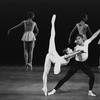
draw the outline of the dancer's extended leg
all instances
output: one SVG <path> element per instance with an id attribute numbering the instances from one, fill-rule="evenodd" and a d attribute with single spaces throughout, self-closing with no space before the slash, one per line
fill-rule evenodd
<path id="1" fill-rule="evenodd" d="M 56 16 L 54 15 L 53 15 L 51 23 L 52 23 L 51 30 L 51 34 L 49 43 L 49 47 L 48 54 L 46 56 L 44 67 L 43 80 L 43 88 L 42 89 L 45 95 L 46 97 L 47 95 L 47 76 L 51 67 L 51 62 L 55 63 L 54 62 L 55 58 L 54 60 L 55 50 L 55 44 L 54 39 L 55 37 L 54 24 Z"/>
<path id="2" fill-rule="evenodd" d="M 51 27 L 51 35 L 49 45 L 49 53 L 52 55 L 55 62 L 54 70 L 54 74 L 58 74 L 60 71 L 61 64 L 65 64 L 66 62 L 66 61 L 63 57 L 59 56 L 59 55 L 56 50 L 55 41 L 55 33 L 56 35 L 55 28 L 55 23 L 56 15 L 53 15 L 51 22 L 52 26 Z"/>
<path id="3" fill-rule="evenodd" d="M 56 53 L 55 40 L 55 29 L 54 25 L 55 23 L 56 15 L 53 15 L 51 22 L 51 34 L 49 42 L 49 48 L 48 52 L 51 54 L 55 55 L 57 52 Z"/>
<path id="4" fill-rule="evenodd" d="M 27 42 L 24 41 L 23 43 L 24 49 L 24 53 L 25 65 L 26 71 L 28 69 L 28 65 L 27 67 L 28 61 L 28 46 Z"/>
<path id="5" fill-rule="evenodd" d="M 51 22 L 52 26 L 51 27 L 51 35 L 49 45 L 49 53 L 52 54 L 52 55 L 54 58 L 56 62 L 54 68 L 54 73 L 57 74 L 60 72 L 60 60 L 59 62 L 60 58 L 59 60 L 60 57 L 57 52 L 56 50 L 55 41 L 55 23 L 56 15 L 53 15 Z"/>

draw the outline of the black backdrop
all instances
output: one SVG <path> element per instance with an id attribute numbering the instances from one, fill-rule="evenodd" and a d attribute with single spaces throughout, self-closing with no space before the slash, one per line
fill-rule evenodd
<path id="1" fill-rule="evenodd" d="M 62 50 L 68 46 L 68 42 L 67 42 L 69 34 L 76 23 L 80 21 L 80 14 L 83 12 L 87 13 L 89 18 L 87 23 L 89 24 L 90 28 L 93 33 L 99 29 L 100 27 L 100 0 L 0 0 L 0 65 L 20 64 L 24 64 L 23 49 L 23 43 L 21 42 L 21 38 L 23 34 L 23 27 L 19 27 L 18 29 L 11 31 L 10 35 L 8 36 L 7 37 L 7 32 L 9 28 L 13 27 L 13 26 L 18 24 L 25 19 L 26 19 L 26 12 L 29 11 L 33 11 L 35 14 L 35 20 L 37 23 L 38 27 L 40 31 L 38 36 L 37 39 L 34 51 L 34 55 L 33 64 L 38 65 L 43 65 L 45 58 L 45 56 L 48 50 L 48 43 L 50 35 L 50 22 L 51 18 L 54 13 L 57 15 L 56 26 L 56 44 L 57 50 L 60 55 L 63 55 Z M 89 58 L 88 60 L 90 65 L 97 66 L 99 61 L 98 59 L 100 55 L 100 47 L 97 43 L 99 39 L 99 35 L 90 45 L 89 50 Z"/>

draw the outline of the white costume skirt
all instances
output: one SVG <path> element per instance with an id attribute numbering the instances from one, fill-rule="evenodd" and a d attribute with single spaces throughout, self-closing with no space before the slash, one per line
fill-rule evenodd
<path id="1" fill-rule="evenodd" d="M 25 32 L 23 35 L 23 36 L 21 40 L 24 41 L 35 41 L 36 39 L 34 33 L 32 31 L 27 31 L 29 32 Z"/>

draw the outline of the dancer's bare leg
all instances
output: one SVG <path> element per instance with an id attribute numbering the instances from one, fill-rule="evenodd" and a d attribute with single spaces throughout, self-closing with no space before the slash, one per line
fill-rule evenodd
<path id="1" fill-rule="evenodd" d="M 54 68 L 54 73 L 57 74 L 61 71 L 58 70 L 60 70 L 60 66 L 59 59 L 60 58 L 56 50 L 55 41 L 55 23 L 56 15 L 53 15 L 51 22 L 52 26 L 51 27 L 51 34 L 49 46 L 49 53 L 51 53 L 54 57 L 54 58 L 56 61 Z"/>
<path id="2" fill-rule="evenodd" d="M 26 71 L 28 69 L 28 65 L 27 67 L 28 61 L 28 49 L 27 44 L 24 40 L 23 44 L 24 48 L 24 53 L 25 65 Z"/>
<path id="3" fill-rule="evenodd" d="M 51 66 L 51 61 L 48 53 L 46 56 L 44 67 L 43 80 L 43 88 L 42 89 L 45 95 L 46 97 L 47 95 L 47 77 L 49 73 Z"/>
<path id="4" fill-rule="evenodd" d="M 28 65 L 30 66 L 31 70 L 33 69 L 32 65 L 33 57 L 33 53 L 35 45 L 35 41 L 31 41 L 29 45 L 29 49 L 30 47 L 29 52 L 29 61 Z"/>
<path id="5" fill-rule="evenodd" d="M 54 59 L 53 58 L 55 54 L 56 50 L 55 52 L 55 44 L 54 39 L 55 37 L 54 24 L 56 16 L 54 14 L 51 21 L 51 26 L 52 24 L 51 29 L 51 34 L 49 42 L 49 46 L 48 53 L 46 56 L 44 67 L 43 80 L 43 88 L 42 89 L 45 95 L 46 97 L 47 95 L 47 76 L 51 67 L 51 62 L 55 62 L 53 61 Z"/>
<path id="6" fill-rule="evenodd" d="M 53 15 L 51 22 L 51 34 L 49 42 L 49 48 L 48 52 L 54 55 L 58 52 L 56 52 L 55 41 L 55 29 L 54 25 L 55 23 L 56 15 Z"/>
<path id="7" fill-rule="evenodd" d="M 49 45 L 49 53 L 53 55 L 54 56 L 53 59 L 55 60 L 54 73 L 54 74 L 58 74 L 59 73 L 61 68 L 60 69 L 61 65 L 62 64 L 67 62 L 63 59 L 65 58 L 60 57 L 56 50 L 55 41 L 55 33 L 56 35 L 55 29 L 55 25 L 56 15 L 54 14 L 51 21 L 51 26 L 52 24 L 51 29 L 51 35 Z"/>

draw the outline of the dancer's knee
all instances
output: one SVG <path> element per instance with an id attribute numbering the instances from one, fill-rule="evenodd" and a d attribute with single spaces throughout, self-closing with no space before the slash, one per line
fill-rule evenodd
<path id="1" fill-rule="evenodd" d="M 95 77 L 93 73 L 90 77 L 91 80 L 95 80 Z"/>
<path id="2" fill-rule="evenodd" d="M 28 56 L 28 54 L 26 50 L 25 49 L 24 54 L 25 58 L 29 57 Z"/>

